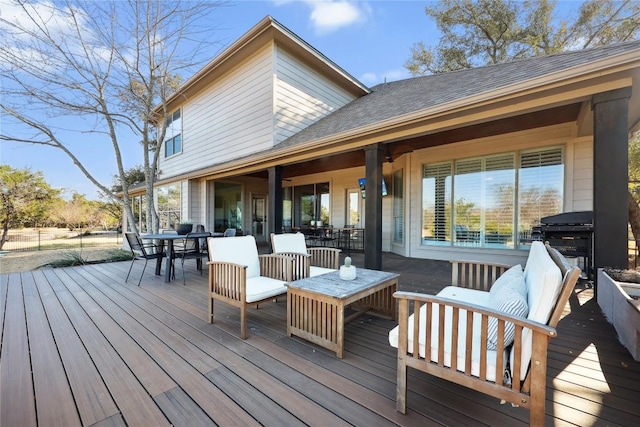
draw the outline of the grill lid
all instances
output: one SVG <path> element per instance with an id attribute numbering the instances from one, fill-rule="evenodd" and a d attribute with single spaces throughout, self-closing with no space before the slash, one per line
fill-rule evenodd
<path id="1" fill-rule="evenodd" d="M 568 212 L 541 218 L 540 223 L 544 225 L 576 225 L 593 224 L 593 211 L 577 211 L 573 212 Z"/>

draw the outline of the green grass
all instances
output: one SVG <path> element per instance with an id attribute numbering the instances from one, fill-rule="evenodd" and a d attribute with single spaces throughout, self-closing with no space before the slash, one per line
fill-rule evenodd
<path id="1" fill-rule="evenodd" d="M 132 258 L 131 252 L 120 249 L 114 249 L 106 252 L 104 256 L 97 260 L 89 261 L 83 257 L 81 253 L 77 251 L 72 251 L 62 254 L 60 258 L 48 262 L 37 267 L 40 268 L 57 268 L 100 263 L 124 261 L 133 259 Z"/>

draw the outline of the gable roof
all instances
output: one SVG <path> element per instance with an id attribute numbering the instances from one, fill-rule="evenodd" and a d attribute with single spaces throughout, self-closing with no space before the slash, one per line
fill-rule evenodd
<path id="1" fill-rule="evenodd" d="M 399 121 L 418 114 L 424 116 L 432 112 L 437 112 L 449 109 L 465 100 L 469 103 L 510 93 L 578 76 L 604 68 L 631 62 L 640 63 L 640 41 L 622 43 L 577 51 L 566 52 L 505 63 L 385 83 L 373 87 L 371 93 L 357 99 L 282 142 L 279 147 L 290 146 L 320 139 L 374 125 L 381 126 L 386 122 Z"/>
<path id="2" fill-rule="evenodd" d="M 370 89 L 290 30 L 270 16 L 266 16 L 238 39 L 216 56 L 208 63 L 180 86 L 178 90 L 170 96 L 167 102 L 171 111 L 195 94 L 250 56 L 267 43 L 274 42 L 285 48 L 318 72 L 328 77 L 334 83 L 356 96 L 361 96 L 369 93 Z M 162 112 L 162 104 L 155 107 L 157 112 Z"/>

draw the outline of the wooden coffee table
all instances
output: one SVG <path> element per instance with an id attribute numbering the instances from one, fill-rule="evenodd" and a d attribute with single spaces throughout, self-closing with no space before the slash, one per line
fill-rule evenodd
<path id="1" fill-rule="evenodd" d="M 356 280 L 347 281 L 340 279 L 338 271 L 295 281 L 288 284 L 287 297 L 287 336 L 295 335 L 335 352 L 338 358 L 343 358 L 344 324 L 369 310 L 374 310 L 395 320 L 397 316 L 396 302 L 392 295 L 397 289 L 399 274 L 358 268 Z M 350 305 L 357 311 L 345 318 L 345 307 Z"/>

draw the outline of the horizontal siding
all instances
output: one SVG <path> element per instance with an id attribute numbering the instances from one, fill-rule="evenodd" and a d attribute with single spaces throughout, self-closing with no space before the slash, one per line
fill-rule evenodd
<path id="1" fill-rule="evenodd" d="M 269 44 L 220 78 L 197 96 L 187 101 L 183 106 L 183 152 L 168 159 L 161 159 L 162 178 L 169 177 L 267 149 L 273 146 L 273 88 L 272 84 L 273 66 L 272 44 Z"/>
<path id="2" fill-rule="evenodd" d="M 354 97 L 289 54 L 281 49 L 277 49 L 276 77 L 276 94 L 274 118 L 275 122 L 275 141 L 278 143 L 314 123 L 323 117 L 352 101 Z"/>

